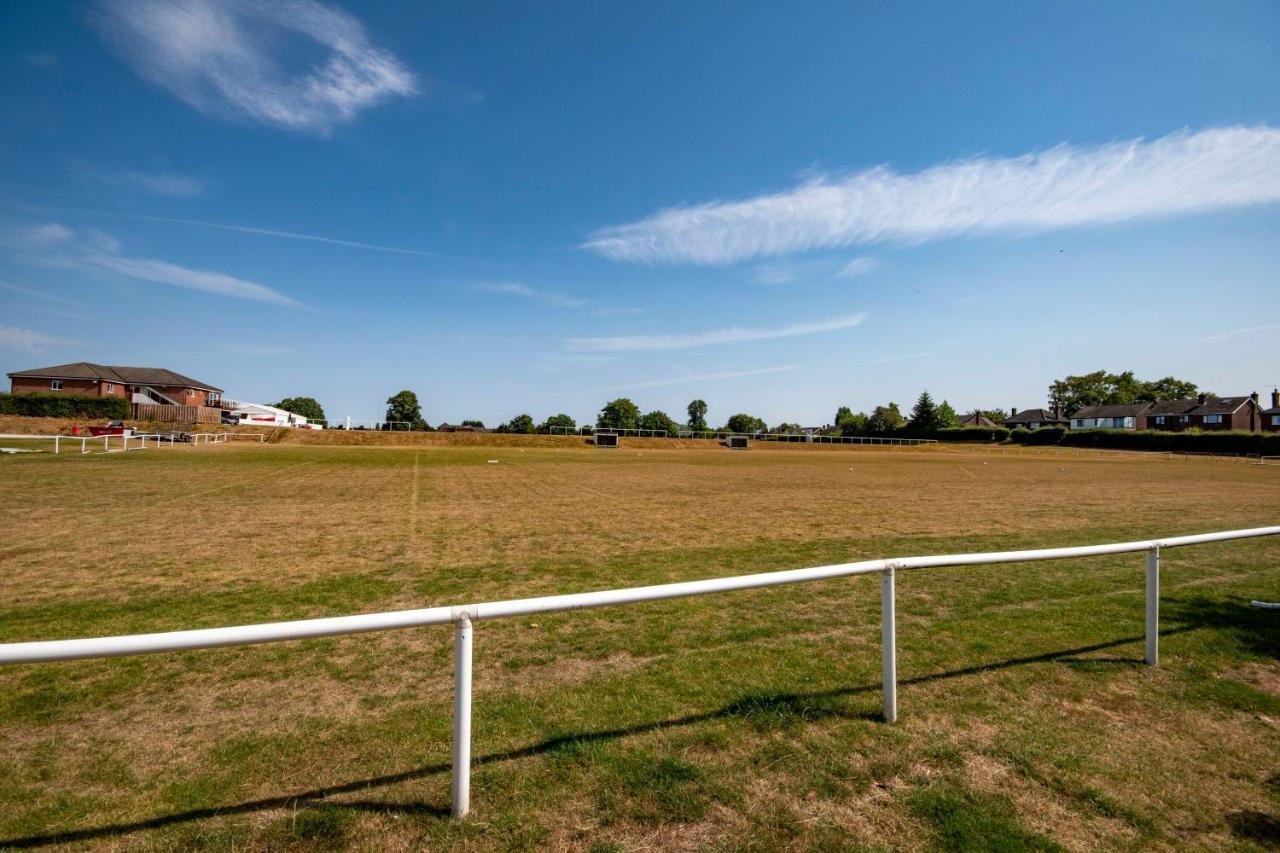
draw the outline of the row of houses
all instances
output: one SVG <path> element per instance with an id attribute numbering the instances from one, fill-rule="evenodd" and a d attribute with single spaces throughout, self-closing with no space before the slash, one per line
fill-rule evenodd
<path id="1" fill-rule="evenodd" d="M 1257 392 L 1244 396 L 1216 397 L 1203 394 L 1193 398 L 1115 405 L 1085 406 L 1067 416 L 1055 409 L 1012 409 L 1005 423 L 1008 428 L 1038 429 L 1044 427 L 1059 427 L 1074 430 L 1104 429 L 1151 430 L 1178 432 L 1190 430 L 1215 431 L 1280 431 L 1280 390 L 1272 390 L 1270 408 L 1263 408 Z"/>

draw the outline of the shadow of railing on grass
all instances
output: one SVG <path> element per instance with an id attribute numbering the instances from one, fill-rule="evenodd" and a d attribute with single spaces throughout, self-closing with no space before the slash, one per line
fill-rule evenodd
<path id="1" fill-rule="evenodd" d="M 736 719 L 764 728 L 806 723 L 825 718 L 881 720 L 879 711 L 845 709 L 831 703 L 836 699 L 881 691 L 880 682 L 854 687 L 815 692 L 749 694 L 712 711 L 600 731 L 569 733 L 552 737 L 530 746 L 474 757 L 472 768 L 568 750 L 577 746 L 723 719 Z M 131 822 L 0 840 L 0 848 L 20 848 L 91 841 L 216 817 L 231 816 L 278 809 L 299 809 L 323 804 L 327 808 L 447 817 L 452 813 L 448 804 L 347 801 L 327 802 L 328 798 L 416 780 L 450 772 L 450 763 L 444 762 L 296 793 L 219 806 L 188 810 Z M 1087 663 L 1078 656 L 1142 642 L 1140 635 L 1084 646 L 898 680 L 899 686 L 922 685 L 1044 662 Z M 1188 618 L 1185 625 L 1160 631 L 1163 637 L 1194 631 L 1202 626 Z M 1140 659 L 1108 659 L 1107 664 L 1141 663 Z"/>

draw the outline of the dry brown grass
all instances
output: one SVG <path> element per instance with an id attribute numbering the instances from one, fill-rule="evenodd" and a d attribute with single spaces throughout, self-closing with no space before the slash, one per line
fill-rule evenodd
<path id="1" fill-rule="evenodd" d="M 1129 560 L 1055 566 L 913 574 L 901 581 L 902 676 L 959 671 L 939 680 L 903 685 L 904 723 L 891 729 L 868 720 L 878 703 L 875 600 L 867 584 L 778 589 L 723 598 L 484 624 L 477 637 L 477 756 L 524 748 L 572 732 L 641 726 L 580 754 L 554 746 L 477 771 L 477 820 L 463 830 L 394 803 L 444 804 L 448 779 L 437 771 L 324 797 L 326 803 L 390 802 L 382 811 L 353 807 L 338 836 L 353 846 L 500 845 L 588 848 L 599 840 L 639 849 L 818 847 L 837 837 L 847 843 L 917 847 L 930 844 L 930 824 L 909 806 L 913 793 L 943 786 L 1009 803 L 1024 827 L 1074 849 L 1225 844 L 1234 837 L 1221 816 L 1233 809 L 1270 810 L 1265 776 L 1248 768 L 1280 762 L 1275 719 L 1248 709 L 1256 694 L 1222 693 L 1237 684 L 1274 697 L 1280 673 L 1273 658 L 1237 654 L 1221 633 L 1168 640 L 1169 667 L 1135 671 L 1131 649 L 1104 649 L 989 671 L 967 668 L 1131 635 L 1137 577 Z M 414 436 L 401 447 L 339 446 L 313 432 L 274 446 L 245 445 L 96 456 L 6 460 L 0 463 L 4 639 L 100 634 L 392 609 L 734 574 L 864 557 L 1089 542 L 1274 523 L 1280 506 L 1277 471 L 1244 465 L 1138 458 L 758 446 L 745 453 L 651 442 L 605 452 L 571 439 L 514 437 L 470 447 L 469 436 Z M 0 826 L 1 840 L 305 792 L 443 762 L 448 753 L 449 635 L 442 629 L 0 672 L 7 771 L 26 805 Z M 239 847 L 308 845 L 294 834 L 290 806 L 275 805 L 118 836 L 158 846 L 211 843 L 190 834 L 197 825 Z M 1256 555 L 1280 556 L 1274 544 L 1259 542 L 1169 555 L 1165 589 L 1172 600 L 1256 584 Z M 645 805 L 653 782 L 636 781 L 635 751 L 696 767 L 694 781 L 669 783 L 703 805 Z M 726 710 L 763 691 L 766 712 Z"/>

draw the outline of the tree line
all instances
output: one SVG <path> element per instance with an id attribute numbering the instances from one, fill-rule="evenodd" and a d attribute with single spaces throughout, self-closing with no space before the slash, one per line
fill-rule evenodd
<path id="1" fill-rule="evenodd" d="M 1113 373 L 1102 370 L 1055 380 L 1049 385 L 1049 405 L 1067 415 L 1085 406 L 1123 404 L 1195 397 L 1201 391 L 1194 382 L 1170 376 L 1154 380 L 1139 380 L 1132 371 Z M 642 413 L 638 405 L 628 398 L 617 398 L 606 403 L 597 414 L 594 426 L 599 429 L 663 431 L 672 436 L 682 432 L 709 432 L 801 434 L 801 424 L 785 421 L 769 426 L 763 419 L 747 413 L 736 413 L 714 428 L 707 419 L 708 405 L 702 398 L 690 401 L 682 423 L 660 409 Z M 946 399 L 937 404 L 927 390 L 921 392 L 909 414 L 904 415 L 895 401 L 874 407 L 870 412 L 855 412 L 847 405 L 840 406 L 823 434 L 845 436 L 923 435 L 958 426 L 961 417 Z M 566 413 L 553 414 L 539 423 L 529 413 L 521 413 L 494 428 L 496 432 L 525 434 L 576 431 L 580 425 Z M 387 399 L 386 422 L 407 423 L 411 430 L 434 430 L 424 418 L 416 392 L 404 389 Z M 274 405 L 317 422 L 326 422 L 322 406 L 312 397 L 289 397 Z M 1005 408 L 972 410 L 1000 427 L 1006 423 Z M 466 419 L 461 425 L 483 429 L 484 425 L 479 419 Z"/>

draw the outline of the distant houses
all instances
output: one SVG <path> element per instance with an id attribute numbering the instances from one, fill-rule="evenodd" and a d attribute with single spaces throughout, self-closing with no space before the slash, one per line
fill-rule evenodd
<path id="1" fill-rule="evenodd" d="M 980 412 L 976 411 L 965 415 L 957 417 L 957 426 L 962 427 L 975 427 L 987 429 L 998 429 L 999 425 Z"/>
<path id="2" fill-rule="evenodd" d="M 1272 408 L 1265 410 L 1261 408 L 1257 391 L 1249 395 L 1218 397 L 1202 394 L 1195 398 L 1113 405 L 1084 406 L 1071 413 L 1069 417 L 1061 417 L 1055 409 L 1012 409 L 1005 425 L 1011 428 L 1036 429 L 1046 427 L 1063 427 L 1074 431 L 1095 429 L 1150 430 L 1178 432 L 1189 430 L 1208 431 L 1243 431 L 1280 430 L 1280 390 L 1272 393 Z"/>

